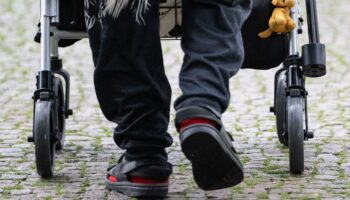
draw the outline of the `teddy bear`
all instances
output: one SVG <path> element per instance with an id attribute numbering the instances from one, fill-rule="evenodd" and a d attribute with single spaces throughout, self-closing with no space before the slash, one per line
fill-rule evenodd
<path id="1" fill-rule="evenodd" d="M 263 32 L 259 33 L 259 37 L 262 38 L 267 38 L 271 36 L 271 34 L 275 32 L 275 33 L 279 34 L 286 33 L 291 31 L 296 27 L 296 23 L 294 21 L 290 16 L 290 9 L 295 6 L 296 1 L 294 0 L 272 0 L 272 4 L 277 7 L 273 11 L 271 18 L 269 20 L 269 28 Z"/>

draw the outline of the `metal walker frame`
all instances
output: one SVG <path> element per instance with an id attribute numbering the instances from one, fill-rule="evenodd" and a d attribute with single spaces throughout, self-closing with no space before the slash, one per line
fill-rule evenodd
<path id="1" fill-rule="evenodd" d="M 57 26 L 60 18 L 59 13 L 59 0 L 41 0 L 41 51 L 40 70 L 37 76 L 37 89 L 34 93 L 33 135 L 28 137 L 28 142 L 34 142 L 35 146 L 36 163 L 38 173 L 41 177 L 46 178 L 53 177 L 54 169 L 55 150 L 63 149 L 64 139 L 65 119 L 74 113 L 69 106 L 70 84 L 70 77 L 68 72 L 63 69 L 59 53 L 58 41 L 61 39 L 79 39 L 87 37 L 87 32 L 58 30 Z M 301 174 L 304 170 L 304 141 L 313 137 L 313 133 L 309 131 L 307 109 L 307 92 L 305 88 L 305 79 L 304 68 L 307 66 L 315 69 L 325 67 L 325 46 L 320 43 L 317 17 L 316 0 L 305 0 L 306 4 L 309 44 L 305 44 L 302 48 L 302 52 L 300 54 L 298 35 L 302 33 L 302 27 L 303 19 L 301 18 L 298 3 L 291 11 L 291 16 L 298 25 L 298 28 L 293 30 L 289 35 L 290 40 L 289 45 L 289 56 L 285 59 L 282 69 L 278 70 L 275 76 L 275 86 L 274 105 L 270 110 L 276 115 L 278 134 L 280 142 L 289 147 L 290 171 L 294 174 Z M 59 74 L 63 79 L 65 83 L 65 91 L 61 79 L 54 75 Z"/>

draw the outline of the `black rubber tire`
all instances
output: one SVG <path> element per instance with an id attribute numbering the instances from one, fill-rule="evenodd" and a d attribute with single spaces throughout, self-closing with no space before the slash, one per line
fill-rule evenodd
<path id="1" fill-rule="evenodd" d="M 287 117 L 288 137 L 289 151 L 289 155 L 290 173 L 299 175 L 303 173 L 304 169 L 304 129 L 303 125 L 304 123 L 303 116 L 304 118 L 303 105 L 303 98 L 293 97 L 295 98 L 288 98 L 287 103 Z"/>
<path id="2" fill-rule="evenodd" d="M 276 122 L 277 132 L 278 138 L 280 143 L 286 146 L 288 146 L 288 136 L 286 133 L 286 120 L 285 122 L 286 114 L 286 87 L 287 89 L 286 77 L 285 73 L 281 73 L 278 77 L 277 82 L 276 92 L 275 107 Z"/>
<path id="3" fill-rule="evenodd" d="M 55 147 L 55 139 L 53 138 L 54 116 L 54 108 L 51 101 L 45 101 L 37 100 L 35 107 L 34 124 L 33 131 L 35 147 L 35 154 L 37 171 L 39 175 L 43 178 L 49 178 L 53 176 L 54 169 Z"/>
<path id="4" fill-rule="evenodd" d="M 65 140 L 65 111 L 64 113 L 65 106 L 65 102 L 63 88 L 62 82 L 60 78 L 56 77 L 54 79 L 54 89 L 56 97 L 56 108 L 57 126 L 57 137 L 56 150 L 59 151 L 63 149 Z"/>

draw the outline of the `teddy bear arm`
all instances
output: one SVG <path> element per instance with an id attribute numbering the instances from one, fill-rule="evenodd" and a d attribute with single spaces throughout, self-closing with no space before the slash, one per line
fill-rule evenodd
<path id="1" fill-rule="evenodd" d="M 260 33 L 259 32 L 259 37 L 265 39 L 269 37 L 270 37 L 273 32 L 268 28 L 268 29 Z"/>
<path id="2" fill-rule="evenodd" d="M 296 22 L 295 24 L 294 20 L 292 20 L 291 18 L 287 20 L 287 22 L 286 26 L 287 32 L 289 32 L 293 30 L 296 26 Z"/>

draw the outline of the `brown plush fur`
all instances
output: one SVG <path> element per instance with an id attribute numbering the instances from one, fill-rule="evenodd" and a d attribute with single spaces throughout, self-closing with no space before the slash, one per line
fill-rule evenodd
<path id="1" fill-rule="evenodd" d="M 295 22 L 293 20 L 290 16 L 290 8 L 292 8 L 295 4 L 295 0 L 272 0 L 272 4 L 276 6 L 269 21 L 269 28 L 263 32 L 259 33 L 259 37 L 263 38 L 267 38 L 271 36 L 272 33 L 275 33 L 280 34 L 289 32 L 293 30 L 296 26 Z"/>

